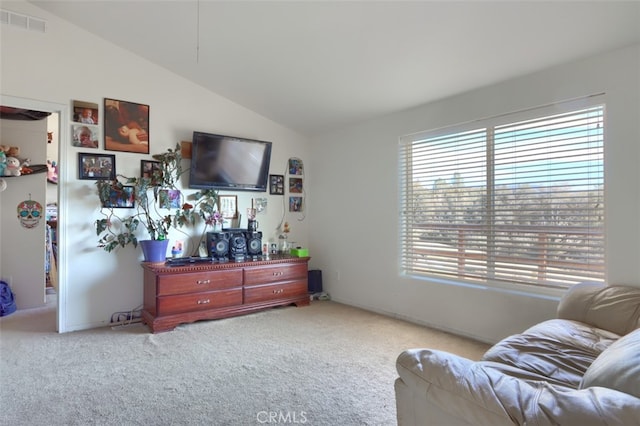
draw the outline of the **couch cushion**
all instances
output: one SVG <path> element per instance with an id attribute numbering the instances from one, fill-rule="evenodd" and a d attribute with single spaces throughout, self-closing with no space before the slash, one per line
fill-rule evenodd
<path id="1" fill-rule="evenodd" d="M 565 293 L 559 304 L 557 311 L 557 317 L 586 323 L 598 328 L 605 329 L 620 335 L 624 335 L 640 327 L 640 288 L 620 285 L 605 286 L 600 284 L 583 283 L 574 286 Z"/>
<path id="2" fill-rule="evenodd" d="M 608 347 L 621 336 L 614 333 L 574 321 L 559 319 L 553 319 L 538 324 L 521 333 L 506 338 L 496 344 L 484 354 L 481 361 L 489 361 L 503 364 L 522 370 L 524 375 L 546 377 L 549 383 L 577 389 L 585 372 L 597 357 Z"/>
<path id="3" fill-rule="evenodd" d="M 397 397 L 405 399 L 398 406 L 398 424 L 495 426 L 500 425 L 594 425 L 640 426 L 640 399 L 620 391 L 599 387 L 578 390 L 562 386 L 555 386 L 535 375 L 523 378 L 527 373 L 503 364 L 489 362 L 476 362 L 445 352 L 427 349 L 411 349 L 399 354 L 396 365 L 400 377 L 396 383 Z M 434 406 L 438 416 L 437 421 L 430 416 Z"/>
<path id="4" fill-rule="evenodd" d="M 598 386 L 617 390 L 634 396 L 640 399 L 640 329 L 639 329 L 621 338 L 600 354 L 587 370 L 580 385 L 581 389 Z"/>

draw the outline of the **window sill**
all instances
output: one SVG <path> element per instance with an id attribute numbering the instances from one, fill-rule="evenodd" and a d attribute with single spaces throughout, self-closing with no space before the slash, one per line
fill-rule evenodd
<path id="1" fill-rule="evenodd" d="M 481 283 L 458 280 L 446 279 L 440 277 L 404 274 L 403 277 L 414 280 L 444 285 L 460 287 L 483 291 L 490 291 L 505 294 L 515 295 L 525 297 L 535 298 L 558 301 L 564 295 L 568 289 L 559 288 L 536 287 L 529 285 L 525 285 L 513 283 L 499 282 L 493 282 Z"/>

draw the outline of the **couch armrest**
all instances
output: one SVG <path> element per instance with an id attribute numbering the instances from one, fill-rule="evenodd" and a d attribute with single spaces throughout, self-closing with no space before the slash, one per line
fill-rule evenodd
<path id="1" fill-rule="evenodd" d="M 627 286 L 615 285 L 608 286 L 594 283 L 580 283 L 569 289 L 561 299 L 557 311 L 558 318 L 577 321 L 589 324 L 595 327 L 610 331 L 619 335 L 624 335 L 640 327 L 640 288 Z"/>
<path id="2" fill-rule="evenodd" d="M 454 418 L 460 419 L 464 422 L 476 425 L 492 425 L 511 424 L 508 414 L 504 408 L 495 396 L 492 382 L 482 369 L 477 368 L 478 363 L 449 353 L 436 350 L 424 349 L 411 349 L 403 352 L 397 357 L 396 366 L 400 378 L 420 399 L 424 398 L 424 403 L 430 402 Z M 430 424 L 429 419 L 424 419 L 423 424 Z"/>
<path id="3" fill-rule="evenodd" d="M 577 424 L 640 425 L 640 399 L 622 392 L 599 387 L 577 390 L 566 387 L 552 385 L 542 380 L 528 380 L 514 377 L 491 367 L 492 363 L 476 362 L 448 353 L 430 349 L 411 349 L 400 354 L 396 364 L 400 378 L 416 395 L 454 417 L 470 424 L 493 426 L 505 424 Z M 424 419 L 423 424 L 429 424 L 429 419 Z"/>

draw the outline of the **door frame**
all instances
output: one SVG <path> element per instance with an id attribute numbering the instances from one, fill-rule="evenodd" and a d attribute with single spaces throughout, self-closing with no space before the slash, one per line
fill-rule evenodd
<path id="1" fill-rule="evenodd" d="M 56 328 L 59 333 L 67 332 L 67 291 L 66 280 L 68 265 L 66 242 L 67 238 L 66 221 L 68 209 L 68 190 L 65 184 L 68 180 L 68 167 L 63 167 L 58 169 L 58 194 L 57 198 L 58 208 L 57 241 L 58 245 L 57 268 L 57 281 L 58 285 L 57 298 L 57 315 Z M 69 105 L 51 102 L 5 95 L 0 94 L 0 105 L 22 108 L 58 114 L 58 136 L 59 143 L 57 164 L 67 164 L 66 160 L 68 152 L 68 144 L 62 141 L 69 141 L 69 126 L 64 124 L 69 123 L 70 111 Z"/>

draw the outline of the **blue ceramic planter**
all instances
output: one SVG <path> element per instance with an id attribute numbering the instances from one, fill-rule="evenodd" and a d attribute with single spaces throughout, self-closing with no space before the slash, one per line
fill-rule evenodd
<path id="1" fill-rule="evenodd" d="M 169 240 L 140 240 L 139 243 L 142 249 L 145 262 L 154 262 L 152 263 L 164 262 L 166 261 L 166 257 Z"/>

